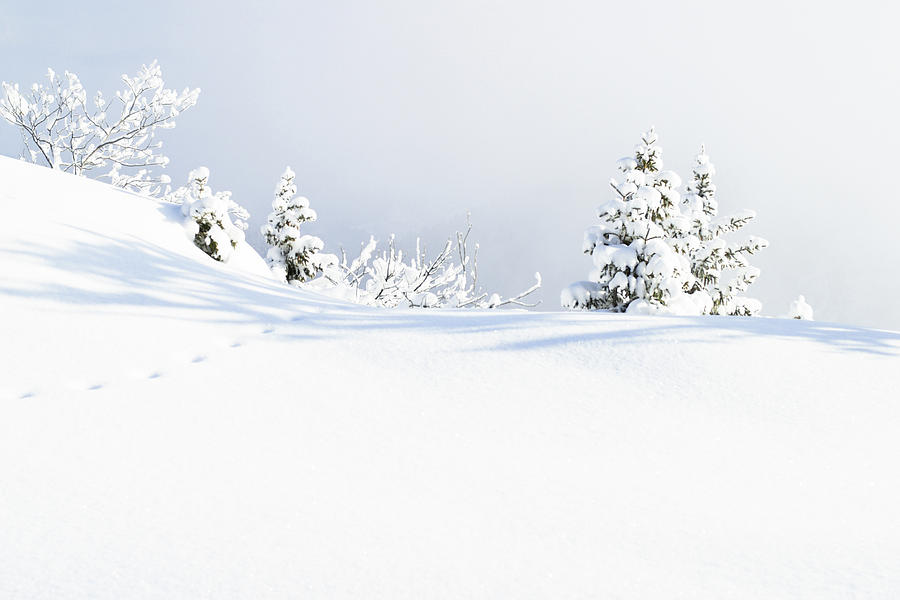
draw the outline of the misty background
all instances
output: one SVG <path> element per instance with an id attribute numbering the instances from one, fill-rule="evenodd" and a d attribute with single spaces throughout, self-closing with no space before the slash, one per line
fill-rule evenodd
<path id="1" fill-rule="evenodd" d="M 192 167 L 208 166 L 214 190 L 229 190 L 252 214 L 248 240 L 261 250 L 259 228 L 269 212 L 274 188 L 286 164 L 296 170 L 299 193 L 309 198 L 320 219 L 304 230 L 324 239 L 327 251 L 354 250 L 373 233 L 381 241 L 394 232 L 401 247 L 412 249 L 419 235 L 433 252 L 472 215 L 482 284 L 507 295 L 530 286 L 534 270 L 544 276 L 541 309 L 558 309 L 560 288 L 587 276 L 591 260 L 581 253 L 582 231 L 596 220 L 594 208 L 609 197 L 615 159 L 631 154 L 641 132 L 655 124 L 666 164 L 687 179 L 701 141 L 716 165 L 720 213 L 754 208 L 759 218 L 742 231 L 767 238 L 771 245 L 753 261 L 763 272 L 749 293 L 763 302 L 763 315 L 782 316 L 797 294 L 805 294 L 819 319 L 900 330 L 897 167 L 900 157 L 896 112 L 900 103 L 899 43 L 894 31 L 899 11 L 890 3 L 556 2 L 454 1 L 190 3 L 160 1 L 141 5 L 0 2 L 0 80 L 28 85 L 43 78 L 47 67 L 78 73 L 88 93 L 118 89 L 120 75 L 158 58 L 168 87 L 202 87 L 199 104 L 179 118 L 176 129 L 160 133 L 174 185 L 182 185 Z M 16 128 L 0 122 L 0 154 L 18 156 L 22 145 Z"/>

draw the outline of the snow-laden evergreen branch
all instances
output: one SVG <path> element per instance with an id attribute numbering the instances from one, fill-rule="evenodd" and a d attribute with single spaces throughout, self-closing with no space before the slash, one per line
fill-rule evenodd
<path id="1" fill-rule="evenodd" d="M 157 130 L 173 128 L 178 115 L 196 104 L 200 90 L 185 88 L 181 93 L 165 87 L 160 66 L 154 61 L 148 66 L 143 64 L 135 76 L 122 75 L 123 86 L 109 102 L 99 90 L 90 101 L 77 75 L 66 71 L 61 78 L 51 69 L 47 69 L 48 87 L 35 83 L 26 91 L 21 91 L 18 84 L 2 83 L 2 96 L 0 100 L 0 116 L 20 129 L 25 147 L 23 152 L 32 162 L 44 164 L 52 168 L 81 175 L 100 169 L 107 170 L 99 176 L 107 178 L 115 185 L 144 194 L 157 195 L 170 180 L 167 176 L 153 173 L 154 168 L 164 168 L 170 160 L 159 151 L 163 142 L 156 140 Z"/>

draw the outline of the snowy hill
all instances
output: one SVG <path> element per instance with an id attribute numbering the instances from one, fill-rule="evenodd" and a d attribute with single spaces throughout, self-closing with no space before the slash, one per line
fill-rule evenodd
<path id="1" fill-rule="evenodd" d="M 209 260 L 185 235 L 177 208 L 121 192 L 106 185 L 6 159 L 0 161 L 0 598 L 888 598 L 900 596 L 900 436 L 900 333 L 777 319 L 630 317 L 583 313 L 384 311 L 339 303 L 275 283 L 257 254 L 245 245 L 227 265 Z"/>

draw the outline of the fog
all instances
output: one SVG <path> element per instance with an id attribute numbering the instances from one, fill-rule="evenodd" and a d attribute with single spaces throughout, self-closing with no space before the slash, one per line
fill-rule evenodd
<path id="1" fill-rule="evenodd" d="M 897 170 L 900 42 L 894 32 L 899 10 L 887 3 L 754 3 L 440 2 L 298 2 L 227 6 L 213 2 L 131 4 L 10 4 L 3 0 L 0 22 L 0 79 L 25 85 L 40 79 L 48 66 L 77 73 L 88 90 L 114 91 L 120 75 L 158 58 L 170 87 L 202 87 L 199 104 L 180 117 L 177 128 L 160 134 L 171 162 L 167 173 L 179 184 L 196 165 L 209 166 L 213 189 L 229 189 L 252 212 L 249 240 L 261 248 L 258 229 L 268 213 L 275 185 L 286 164 L 296 170 L 299 189 L 320 215 L 306 230 L 325 239 L 326 249 L 355 248 L 371 234 L 382 240 L 394 232 L 401 246 L 413 247 L 418 234 L 434 250 L 472 214 L 483 284 L 507 294 L 528 286 L 536 269 L 545 277 L 541 309 L 558 309 L 560 287 L 586 277 L 591 263 L 581 252 L 582 231 L 596 220 L 594 208 L 609 197 L 615 159 L 630 154 L 642 131 L 655 124 L 667 166 L 686 176 L 701 141 L 717 167 L 718 200 L 722 214 L 752 207 L 760 217 L 744 231 L 767 238 L 772 245 L 754 261 L 763 271 L 750 293 L 762 301 L 764 315 L 784 315 L 792 298 L 804 293 L 819 319 L 900 330 Z M 21 141 L 15 128 L 0 122 L 0 154 L 18 156 Z"/>

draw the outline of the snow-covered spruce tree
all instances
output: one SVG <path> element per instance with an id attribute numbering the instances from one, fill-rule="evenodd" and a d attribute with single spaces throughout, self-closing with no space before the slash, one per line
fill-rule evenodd
<path id="1" fill-rule="evenodd" d="M 708 293 L 712 302 L 709 312 L 713 314 L 747 316 L 757 315 L 761 309 L 760 302 L 742 295 L 758 277 L 760 270 L 750 265 L 748 257 L 766 247 L 768 243 L 764 238 L 752 236 L 742 243 L 729 243 L 724 236 L 742 228 L 755 217 L 755 212 L 746 210 L 737 215 L 725 218 L 718 217 L 718 203 L 715 196 L 716 187 L 711 178 L 715 175 L 715 169 L 702 145 L 695 161 L 692 181 L 688 184 L 684 200 L 686 211 L 690 216 L 693 239 L 689 248 L 692 272 L 695 278 L 691 291 Z"/>
<path id="2" fill-rule="evenodd" d="M 319 237 L 300 234 L 300 228 L 303 223 L 311 222 L 317 220 L 317 213 L 310 207 L 308 198 L 296 196 L 295 173 L 288 166 L 281 177 L 276 189 L 271 212 L 261 231 L 269 247 L 266 258 L 272 270 L 288 282 L 297 281 L 302 282 L 311 280 L 322 272 L 323 263 L 329 262 L 333 255 L 319 254 L 325 245 Z"/>
<path id="3" fill-rule="evenodd" d="M 448 239 L 442 250 L 433 258 L 429 258 L 417 239 L 415 255 L 407 259 L 403 251 L 396 248 L 394 237 L 390 237 L 387 249 L 377 254 L 377 243 L 373 237 L 362 247 L 358 257 L 349 262 L 342 249 L 342 258 L 326 265 L 323 270 L 323 276 L 311 282 L 312 287 L 324 293 L 357 303 L 388 308 L 400 306 L 431 308 L 496 308 L 507 305 L 532 306 L 523 300 L 541 287 L 541 274 L 535 273 L 536 283 L 517 295 L 505 298 L 496 293 L 487 293 L 478 284 L 477 243 L 473 255 L 468 253 L 468 240 L 472 225 L 468 222 L 466 232 L 456 232 L 456 252 L 459 262 L 454 262 L 454 239 Z"/>
<path id="4" fill-rule="evenodd" d="M 813 309 L 806 301 L 803 295 L 799 295 L 797 299 L 791 302 L 789 313 L 789 317 L 793 319 L 806 320 L 813 320 Z"/>
<path id="5" fill-rule="evenodd" d="M 200 167 L 190 172 L 188 186 L 179 188 L 165 198 L 170 201 L 181 204 L 182 214 L 186 217 L 185 226 L 195 245 L 217 261 L 227 262 L 237 245 L 244 240 L 244 231 L 247 227 L 246 221 L 249 217 L 249 213 L 231 198 L 231 192 L 213 192 L 209 185 L 209 170 L 205 167 Z"/>
<path id="6" fill-rule="evenodd" d="M 613 198 L 598 208 L 599 224 L 591 227 L 585 232 L 583 251 L 591 256 L 594 266 L 587 281 L 577 282 L 562 291 L 561 301 L 564 308 L 601 309 L 617 312 L 656 312 L 693 313 L 702 312 L 710 300 L 702 294 L 691 296 L 686 293 L 695 284 L 688 258 L 688 249 L 691 245 L 690 221 L 681 212 L 680 178 L 675 172 L 662 170 L 662 153 L 656 132 L 651 128 L 636 147 L 634 157 L 626 157 L 617 161 L 617 168 L 622 174 L 622 182 L 612 178 Z"/>
<path id="7" fill-rule="evenodd" d="M 144 194 L 157 195 L 169 180 L 168 176 L 152 173 L 153 167 L 165 168 L 169 159 L 158 151 L 163 143 L 154 139 L 158 130 L 173 128 L 177 116 L 196 104 L 200 89 L 185 89 L 179 93 L 165 87 L 160 66 L 154 61 L 148 66 L 142 65 L 135 77 L 122 75 L 123 86 L 109 102 L 99 90 L 89 103 L 85 90 L 77 76 L 67 71 L 60 78 L 52 69 L 48 69 L 49 87 L 35 83 L 26 91 L 20 91 L 19 86 L 3 82 L 0 100 L 0 116 L 20 129 L 25 147 L 23 156 L 52 168 L 81 175 L 103 169 L 101 176 L 107 178 L 115 185 Z"/>

